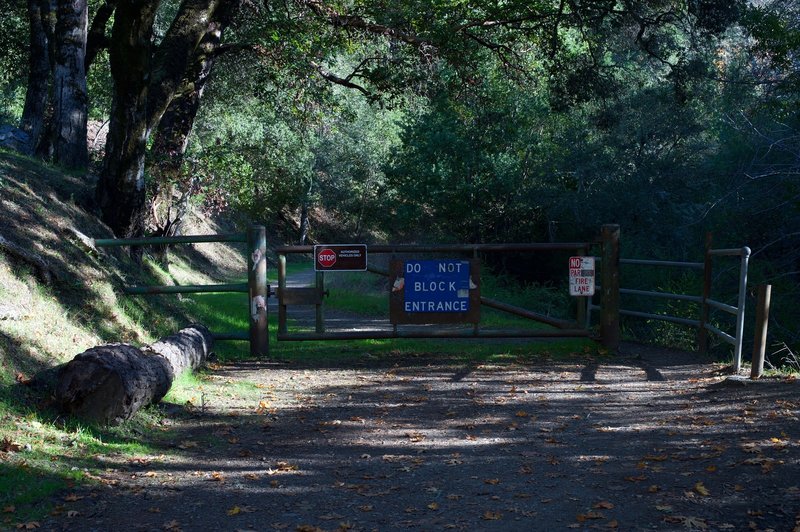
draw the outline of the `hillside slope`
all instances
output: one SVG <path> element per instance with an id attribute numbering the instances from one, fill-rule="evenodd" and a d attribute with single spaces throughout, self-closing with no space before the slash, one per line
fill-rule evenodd
<path id="1" fill-rule="evenodd" d="M 80 206 L 92 194 L 93 182 L 81 176 L 65 174 L 34 161 L 6 152 L 0 152 L 0 303 L 0 382 L 7 384 L 20 373 L 22 378 L 46 366 L 62 362 L 89 347 L 102 342 L 119 341 L 138 343 L 148 342 L 191 321 L 191 317 L 176 297 L 129 297 L 121 293 L 125 284 L 208 282 L 226 274 L 226 268 L 241 269 L 242 260 L 239 253 L 224 245 L 205 245 L 186 248 L 173 255 L 178 266 L 168 273 L 146 260 L 143 267 L 134 264 L 121 249 L 109 248 L 93 252 L 82 245 L 76 231 L 95 238 L 107 238 L 114 235 L 95 215 Z M 215 230 L 211 222 L 203 221 L 212 226 L 196 228 L 207 233 Z M 190 273 L 192 265 L 201 265 L 202 273 Z"/>
<path id="2" fill-rule="evenodd" d="M 241 251 L 222 244 L 203 244 L 174 250 L 169 271 L 146 258 L 141 266 L 133 263 L 121 248 L 93 250 L 82 242 L 80 234 L 95 238 L 111 238 L 111 231 L 84 206 L 93 193 L 93 179 L 63 173 L 40 162 L 0 150 L 0 509 L 0 526 L 40 519 L 49 510 L 48 495 L 78 483 L 93 482 L 88 469 L 91 457 L 99 454 L 144 452 L 137 435 L 160 424 L 158 412 L 144 412 L 122 428 L 100 430 L 63 419 L 47 408 L 49 398 L 39 390 L 23 385 L 38 371 L 67 361 L 91 346 L 110 342 L 148 343 L 195 320 L 191 299 L 172 296 L 125 296 L 124 285 L 152 284 L 203 284 L 241 278 L 245 268 Z M 195 217 L 186 233 L 224 232 L 211 221 Z"/>

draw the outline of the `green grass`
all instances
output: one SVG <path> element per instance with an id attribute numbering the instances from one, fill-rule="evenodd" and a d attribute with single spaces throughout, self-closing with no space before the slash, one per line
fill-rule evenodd
<path id="1" fill-rule="evenodd" d="M 50 511 L 51 505 L 47 501 L 55 494 L 77 485 L 94 483 L 105 466 L 95 458 L 99 455 L 143 455 L 162 454 L 163 450 L 141 442 L 141 434 L 154 426 L 161 417 L 155 408 L 147 409 L 136 415 L 134 419 L 118 427 L 106 428 L 82 424 L 74 421 L 63 422 L 55 413 L 33 406 L 23 391 L 9 387 L 0 392 L 0 422 L 5 429 L 0 443 L 13 452 L 3 453 L 4 460 L 0 462 L 0 508 L 14 508 L 1 515 L 0 527 L 14 524 L 40 520 Z"/>
<path id="2" fill-rule="evenodd" d="M 391 339 L 332 341 L 276 341 L 277 319 L 273 312 L 269 319 L 271 356 L 282 360 L 312 363 L 333 363 L 361 358 L 412 357 L 418 354 L 440 354 L 448 359 L 471 360 L 516 360 L 541 356 L 566 356 L 577 353 L 596 352 L 596 343 L 582 339 L 547 340 L 543 341 L 449 339 Z M 359 315 L 388 319 L 388 303 L 386 279 L 372 274 L 359 272 L 326 274 L 325 287 L 331 294 L 324 302 L 324 308 L 344 311 Z M 215 332 L 246 332 L 249 326 L 247 297 L 243 294 L 221 293 L 217 294 L 195 294 L 183 300 L 186 311 Z M 519 287 L 507 279 L 484 274 L 482 289 L 489 296 L 517 306 L 563 317 L 569 312 L 570 299 L 553 288 L 537 286 Z M 550 326 L 484 307 L 481 312 L 481 328 L 549 329 Z M 221 361 L 247 359 L 249 348 L 247 342 L 222 341 L 216 343 L 214 350 Z M 289 275 L 310 269 L 308 264 L 290 262 Z M 294 326 L 290 319 L 289 328 Z"/>

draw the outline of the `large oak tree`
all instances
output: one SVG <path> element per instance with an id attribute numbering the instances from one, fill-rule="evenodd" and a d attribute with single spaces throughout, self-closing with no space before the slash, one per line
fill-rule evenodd
<path id="1" fill-rule="evenodd" d="M 603 40 L 615 33 L 626 36 L 676 72 L 681 65 L 670 63 L 669 44 L 662 34 L 680 26 L 695 26 L 703 32 L 718 32 L 736 18 L 742 2 L 661 0 L 656 2 L 606 0 L 597 2 L 512 0 L 502 3 L 399 0 L 388 4 L 381 1 L 326 2 L 322 0 L 297 0 L 278 4 L 267 1 L 241 25 L 253 27 L 252 32 L 239 32 L 240 47 L 253 49 L 265 61 L 281 59 L 291 62 L 293 71 L 320 76 L 331 82 L 359 90 L 369 96 L 394 84 L 417 65 L 422 76 L 435 74 L 442 60 L 456 67 L 456 83 L 475 84 L 481 59 L 491 52 L 511 75 L 523 79 L 530 75 L 527 50 L 536 49 L 545 69 L 569 91 L 604 90 Z M 147 146 L 153 132 L 158 131 L 155 147 L 162 159 L 157 166 L 170 176 L 177 166 L 169 158 L 180 158 L 215 59 L 224 42 L 221 34 L 240 7 L 240 0 L 185 0 L 167 6 L 167 0 L 107 0 L 98 10 L 87 34 L 85 18 L 85 0 L 58 0 L 58 21 L 50 32 L 41 12 L 48 10 L 45 0 L 31 0 L 31 73 L 44 72 L 48 63 L 41 61 L 50 39 L 57 41 L 54 64 L 58 89 L 54 109 L 66 119 L 54 121 L 59 137 L 82 133 L 78 122 L 85 121 L 85 111 L 69 114 L 60 109 L 76 109 L 81 103 L 81 65 L 90 62 L 100 48 L 108 46 L 113 88 L 108 140 L 96 195 L 105 221 L 119 237 L 143 235 L 147 210 L 145 177 Z M 329 59 L 338 46 L 347 46 L 353 39 L 388 42 L 381 53 L 365 56 L 351 72 L 335 72 Z M 42 129 L 37 118 L 45 114 L 37 87 L 30 83 L 28 95 L 32 111 L 27 120 L 30 130 Z M 164 7 L 175 8 L 168 28 L 159 39 L 155 34 L 156 16 L 172 11 Z M 58 156 L 69 164 L 83 164 L 81 157 Z M 113 25 L 108 36 L 105 26 L 113 11 Z M 566 94 L 567 103 L 581 94 Z M 582 50 L 580 60 L 575 62 L 575 50 Z M 280 55 L 288 47 L 293 53 Z"/>

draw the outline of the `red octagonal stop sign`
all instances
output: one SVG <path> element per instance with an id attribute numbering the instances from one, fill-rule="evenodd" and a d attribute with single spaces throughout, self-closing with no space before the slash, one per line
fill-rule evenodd
<path id="1" fill-rule="evenodd" d="M 317 254 L 317 260 L 320 265 L 325 268 L 329 268 L 335 264 L 337 259 L 337 255 L 336 252 L 329 248 L 322 248 Z"/>

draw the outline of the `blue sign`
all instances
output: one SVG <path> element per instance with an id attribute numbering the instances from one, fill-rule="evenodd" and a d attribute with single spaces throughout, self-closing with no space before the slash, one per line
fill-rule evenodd
<path id="1" fill-rule="evenodd" d="M 470 308 L 470 262 L 466 260 L 420 260 L 416 261 L 406 261 L 403 266 L 404 286 L 404 292 L 403 311 L 407 313 L 432 313 L 467 312 Z"/>

